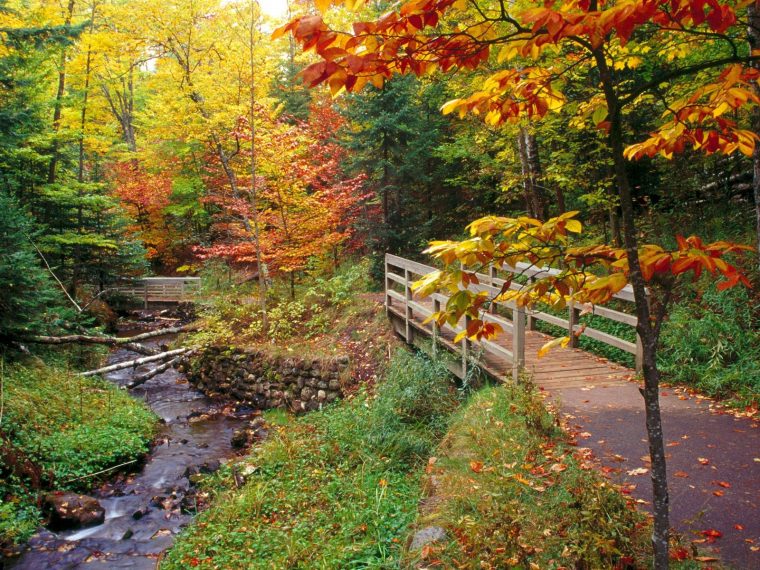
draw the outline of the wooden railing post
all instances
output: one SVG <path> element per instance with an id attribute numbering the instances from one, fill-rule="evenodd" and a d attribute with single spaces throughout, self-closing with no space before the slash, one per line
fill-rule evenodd
<path id="1" fill-rule="evenodd" d="M 433 319 L 432 324 L 432 348 L 433 358 L 437 357 L 437 351 L 438 337 L 440 333 L 438 324 L 436 319 Z M 433 309 L 434 313 L 438 313 L 441 309 L 441 304 L 439 299 L 435 298 L 433 300 Z"/>
<path id="2" fill-rule="evenodd" d="M 537 320 L 532 315 L 532 311 L 529 313 L 527 313 L 527 320 L 526 325 L 528 330 L 537 330 Z M 531 283 L 535 282 L 535 277 L 529 277 L 529 282 Z"/>
<path id="3" fill-rule="evenodd" d="M 409 270 L 405 268 L 404 271 L 405 306 L 405 336 L 407 343 L 411 344 L 413 341 L 413 334 L 410 322 L 413 317 L 413 313 L 409 303 L 412 299 L 412 293 L 410 281 L 410 275 Z"/>
<path id="4" fill-rule="evenodd" d="M 579 312 L 575 305 L 574 301 L 571 299 L 568 304 L 568 335 L 570 339 L 568 346 L 575 348 L 578 346 L 578 339 L 575 334 L 575 328 L 578 323 L 579 316 Z"/>
<path id="5" fill-rule="evenodd" d="M 465 335 L 461 342 L 462 342 L 462 377 L 463 379 L 467 377 L 468 367 L 468 362 L 471 342 L 466 335 Z M 471 318 L 469 315 L 465 315 L 465 330 L 469 329 Z"/>
<path id="6" fill-rule="evenodd" d="M 525 365 L 525 336 L 526 314 L 524 307 L 519 307 L 515 305 L 512 311 L 513 315 L 513 345 L 512 349 L 513 355 L 513 364 L 512 376 L 514 381 L 519 381 L 519 376 Z"/>
<path id="7" fill-rule="evenodd" d="M 392 305 L 392 300 L 388 292 L 390 289 L 390 278 L 388 277 L 389 273 L 389 265 L 387 259 L 387 255 L 386 253 L 385 264 L 385 299 L 386 315 L 389 316 L 390 308 L 391 303 Z"/>
<path id="8" fill-rule="evenodd" d="M 643 368 L 643 344 L 640 336 L 637 332 L 636 338 L 635 361 L 635 369 L 637 373 L 642 372 Z"/>
<path id="9" fill-rule="evenodd" d="M 495 288 L 496 286 L 495 281 L 497 277 L 497 270 L 492 264 L 489 268 L 489 278 L 490 280 L 489 285 Z M 492 301 L 489 307 L 489 313 L 493 314 L 496 313 L 496 304 Z"/>
<path id="10" fill-rule="evenodd" d="M 142 282 L 143 287 L 144 303 L 144 309 L 147 310 L 148 308 L 148 282 L 144 280 Z"/>

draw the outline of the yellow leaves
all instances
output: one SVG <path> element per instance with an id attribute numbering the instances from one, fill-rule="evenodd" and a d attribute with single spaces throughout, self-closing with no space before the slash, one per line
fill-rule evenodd
<path id="1" fill-rule="evenodd" d="M 462 103 L 462 99 L 456 99 L 449 101 L 442 106 L 440 110 L 443 115 L 447 115 L 451 113 L 457 109 Z"/>
<path id="2" fill-rule="evenodd" d="M 607 118 L 608 114 L 608 109 L 606 104 L 597 107 L 594 111 L 592 115 L 592 120 L 594 125 L 598 125 Z"/>
<path id="3" fill-rule="evenodd" d="M 557 338 L 550 341 L 545 344 L 538 350 L 537 355 L 539 359 L 545 356 L 554 348 L 559 347 L 566 348 L 571 339 L 568 335 L 563 337 Z"/>
<path id="4" fill-rule="evenodd" d="M 320 13 L 324 14 L 331 5 L 332 4 L 332 0 L 314 0 L 314 4 L 317 9 Z"/>
<path id="5" fill-rule="evenodd" d="M 440 284 L 443 273 L 440 271 L 435 271 L 425 275 L 420 279 L 412 283 L 412 289 L 418 294 L 423 297 L 428 296 L 436 291 Z"/>

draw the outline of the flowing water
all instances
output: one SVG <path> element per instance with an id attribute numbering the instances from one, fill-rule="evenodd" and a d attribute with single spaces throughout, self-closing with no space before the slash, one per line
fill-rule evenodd
<path id="1" fill-rule="evenodd" d="M 168 548 L 181 528 L 191 522 L 196 503 L 194 489 L 188 476 L 194 466 L 214 467 L 216 463 L 234 455 L 230 442 L 233 433 L 250 419 L 251 411 L 223 409 L 190 386 L 182 375 L 172 368 L 132 390 L 132 395 L 143 399 L 164 423 L 157 441 L 138 473 L 119 477 L 90 494 L 98 499 L 106 512 L 104 524 L 83 529 L 56 533 L 44 529 L 32 538 L 26 551 L 17 558 L 0 563 L 0 568 L 19 570 L 56 570 L 90 568 L 143 570 L 155 568 L 160 554 Z M 122 387 L 135 375 L 147 371 L 147 366 L 110 373 L 105 377 Z M 107 362 L 114 363 L 134 359 L 137 354 L 124 350 L 115 350 Z"/>

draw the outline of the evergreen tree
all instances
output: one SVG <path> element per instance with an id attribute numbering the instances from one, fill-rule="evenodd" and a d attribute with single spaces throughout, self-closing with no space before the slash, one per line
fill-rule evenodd
<path id="1" fill-rule="evenodd" d="M 45 310 L 61 297 L 56 292 L 49 276 L 42 266 L 32 243 L 35 237 L 32 220 L 21 209 L 17 201 L 0 188 L 0 290 L 4 292 L 0 296 L 0 344 L 4 344 L 23 333 L 36 332 L 42 327 Z"/>

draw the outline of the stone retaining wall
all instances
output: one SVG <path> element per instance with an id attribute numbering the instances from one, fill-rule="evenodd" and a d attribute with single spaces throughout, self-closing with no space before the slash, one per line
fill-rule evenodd
<path id="1" fill-rule="evenodd" d="M 207 348 L 182 367 L 190 382 L 208 396 L 219 396 L 243 402 L 257 409 L 286 408 L 297 413 L 316 410 L 342 396 L 341 384 L 349 365 L 348 357 L 338 357 L 327 359 L 314 359 L 274 356 L 258 350 L 238 349 Z"/>

